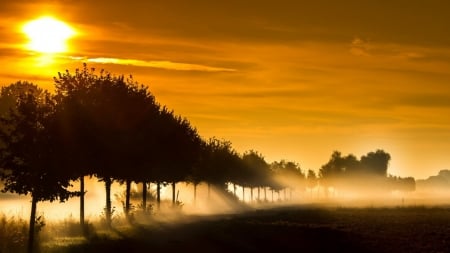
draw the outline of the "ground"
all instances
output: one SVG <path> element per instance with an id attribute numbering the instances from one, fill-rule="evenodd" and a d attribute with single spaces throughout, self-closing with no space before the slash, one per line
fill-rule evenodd
<path id="1" fill-rule="evenodd" d="M 118 226 L 109 233 L 99 231 L 88 240 L 71 245 L 64 244 L 57 246 L 42 246 L 41 252 L 128 252 L 253 252 L 398 252 L 450 252 L 450 208 L 446 207 L 429 208 L 425 207 L 371 208 L 352 208 L 313 206 L 290 206 L 270 209 L 254 209 L 238 214 L 207 216 L 180 216 L 177 222 L 169 221 L 156 221 L 148 225 Z"/>

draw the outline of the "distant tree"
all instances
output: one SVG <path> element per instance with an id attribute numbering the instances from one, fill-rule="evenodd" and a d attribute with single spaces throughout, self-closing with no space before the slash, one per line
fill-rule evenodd
<path id="1" fill-rule="evenodd" d="M 297 188 L 303 190 L 306 188 L 305 176 L 302 171 L 299 164 L 295 162 L 291 161 L 282 160 L 278 162 L 276 161 L 272 163 L 271 167 L 274 172 L 275 178 L 284 186 L 285 200 L 286 198 L 286 188 L 290 189 L 290 195 L 292 195 L 292 189 Z"/>
<path id="2" fill-rule="evenodd" d="M 210 154 L 208 149 L 209 147 L 207 143 L 207 142 L 202 139 L 201 140 L 200 147 L 200 151 L 198 163 L 194 166 L 191 172 L 188 176 L 187 180 L 188 182 L 193 184 L 194 189 L 193 190 L 193 199 L 194 205 L 196 205 L 197 195 L 197 188 L 200 183 L 206 180 L 206 171 L 208 167 L 207 162 L 209 158 Z"/>
<path id="3" fill-rule="evenodd" d="M 249 187 L 251 196 L 250 198 L 253 202 L 253 189 L 256 187 L 263 187 L 268 186 L 272 178 L 271 177 L 272 173 L 269 165 L 265 160 L 263 155 L 258 152 L 253 150 L 249 150 L 243 154 L 242 159 L 243 165 L 243 169 L 241 169 L 241 175 L 240 184 L 244 187 Z"/>
<path id="4" fill-rule="evenodd" d="M 389 175 L 388 178 L 388 179 L 390 183 L 390 190 L 395 190 L 403 192 L 411 192 L 416 190 L 416 183 L 414 178 L 412 177 L 406 177 L 404 178 L 396 176 Z"/>
<path id="5" fill-rule="evenodd" d="M 313 189 L 317 186 L 318 182 L 318 179 L 315 172 L 313 170 L 309 169 L 307 172 L 306 181 L 307 179 L 307 186 L 311 191 L 311 197 L 312 195 Z"/>
<path id="6" fill-rule="evenodd" d="M 319 172 L 319 176 L 322 180 L 321 181 L 325 188 L 325 193 L 328 194 L 328 187 L 332 186 L 336 186 L 340 184 L 340 182 L 345 175 L 344 174 L 346 170 L 347 165 L 346 158 L 342 156 L 340 152 L 334 151 L 331 156 L 330 160 L 324 165 L 320 168 Z"/>
<path id="7" fill-rule="evenodd" d="M 220 140 L 214 137 L 209 139 L 204 143 L 201 155 L 201 162 L 196 169 L 197 176 L 208 183 L 208 197 L 211 184 L 223 189 L 224 189 L 227 182 L 235 182 L 236 178 L 240 176 L 239 172 L 238 172 L 240 164 L 240 158 L 237 152 L 233 148 L 231 142 L 224 140 Z"/>
<path id="8" fill-rule="evenodd" d="M 417 180 L 417 188 L 423 190 L 427 190 L 436 191 L 434 190 L 441 191 L 448 191 L 450 188 L 450 170 L 442 170 L 436 175 L 434 175 L 427 178 L 428 179 Z"/>
<path id="9" fill-rule="evenodd" d="M 362 168 L 364 168 L 367 173 L 379 176 L 386 177 L 387 175 L 387 171 L 389 162 L 391 158 L 389 153 L 384 152 L 386 151 L 380 150 L 378 150 L 374 152 L 370 152 L 366 155 L 361 157 L 360 161 L 361 163 Z"/>
<path id="10" fill-rule="evenodd" d="M 342 174 L 345 170 L 345 158 L 343 158 L 340 152 L 336 151 L 334 151 L 331 156 L 330 160 L 324 165 L 320 168 L 319 172 L 319 176 L 322 178 L 329 178 L 336 177 Z"/>
<path id="11" fill-rule="evenodd" d="M 52 127 L 48 127 L 54 123 L 54 109 L 55 105 L 54 101 L 49 93 L 31 84 L 26 85 L 30 87 L 19 91 L 15 91 L 17 95 L 15 102 L 15 108 L 7 115 L 1 117 L 0 139 L 2 144 L 1 155 L 0 159 L 2 171 L 0 171 L 0 176 L 4 183 L 4 192 L 9 192 L 26 195 L 30 194 L 32 199 L 30 218 L 28 246 L 28 252 L 33 252 L 34 242 L 37 202 L 42 201 L 53 201 L 58 199 L 62 202 L 77 194 L 68 190 L 70 180 L 65 170 L 57 166 L 54 158 L 58 155 L 54 140 L 54 134 L 48 130 Z M 12 86 L 2 89 L 1 97 L 10 96 L 10 91 L 18 86 Z"/>
<path id="12" fill-rule="evenodd" d="M 329 161 L 324 165 L 323 165 L 319 171 L 319 175 L 326 188 L 333 186 L 342 189 L 366 189 L 370 190 L 381 189 L 377 186 L 386 182 L 388 164 L 391 156 L 383 150 L 378 150 L 375 152 L 370 152 L 366 155 L 362 156 L 359 161 L 354 155 L 350 154 L 346 156 L 342 156 L 340 152 L 334 151 Z"/>

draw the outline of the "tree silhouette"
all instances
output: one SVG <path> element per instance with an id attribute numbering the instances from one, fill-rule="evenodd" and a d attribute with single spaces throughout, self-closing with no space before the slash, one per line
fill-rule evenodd
<path id="1" fill-rule="evenodd" d="M 29 236 L 28 245 L 28 253 L 33 251 L 35 228 L 37 202 L 42 201 L 53 201 L 58 199 L 62 202 L 78 193 L 68 191 L 70 180 L 64 170 L 55 163 L 54 157 L 58 155 L 54 140 L 54 136 L 49 130 L 54 122 L 54 109 L 55 105 L 54 101 L 48 92 L 44 91 L 36 86 L 30 85 L 30 89 L 25 89 L 17 92 L 16 106 L 8 115 L 1 118 L 1 122 L 2 126 L 0 134 L 0 138 L 3 145 L 1 152 L 1 166 L 3 169 L 0 173 L 2 180 L 4 180 L 4 192 L 9 192 L 26 195 L 30 194 L 32 199 L 32 204 L 30 216 Z M 1 90 L 3 98 L 3 91 L 7 91 L 14 87 L 9 87 Z"/>
<path id="2" fill-rule="evenodd" d="M 313 170 L 309 169 L 307 172 L 306 181 L 307 179 L 307 186 L 311 191 L 311 196 L 312 198 L 313 190 L 317 185 L 318 181 L 318 179 L 315 172 Z"/>
<path id="3" fill-rule="evenodd" d="M 410 192 L 415 190 L 416 188 L 416 183 L 414 178 L 412 177 L 406 177 L 404 178 L 396 176 L 389 175 L 388 178 L 389 183 L 390 183 L 389 188 L 392 190 L 397 190 L 403 192 Z"/>
<path id="4" fill-rule="evenodd" d="M 105 215 L 107 225 L 110 226 L 112 209 L 110 195 L 111 185 L 114 180 L 125 181 L 127 186 L 125 213 L 128 214 L 130 209 L 129 194 L 129 189 L 132 180 L 139 180 L 140 172 L 146 159 L 151 159 L 146 152 L 153 153 L 145 149 L 155 142 L 150 142 L 155 132 L 150 129 L 159 110 L 159 106 L 147 88 L 134 82 L 131 77 L 126 79 L 122 76 L 114 76 L 102 70 L 97 74 L 94 69 L 88 70 L 86 63 L 81 70 L 77 69 L 73 75 L 68 71 L 59 74 L 55 81 L 58 99 L 61 105 L 65 106 L 61 115 L 65 117 L 61 121 L 65 124 L 63 128 L 67 133 L 65 136 L 72 139 L 69 146 L 75 149 L 75 153 L 82 157 L 80 167 L 89 168 L 87 172 L 82 170 L 81 177 L 87 173 L 96 175 L 99 179 L 105 183 L 106 200 Z M 73 141 L 76 136 L 81 138 Z"/>
<path id="5" fill-rule="evenodd" d="M 237 152 L 232 148 L 231 142 L 224 140 L 220 140 L 214 137 L 209 139 L 204 144 L 202 151 L 201 162 L 195 172 L 198 178 L 200 178 L 208 183 L 208 196 L 209 198 L 210 184 L 216 186 L 220 189 L 225 190 L 227 182 L 236 182 L 237 178 L 241 176 L 239 169 L 241 167 L 240 158 Z"/>
<path id="6" fill-rule="evenodd" d="M 268 163 L 264 159 L 263 155 L 253 150 L 251 150 L 244 153 L 242 157 L 242 161 L 244 165 L 243 169 L 241 172 L 242 176 L 240 180 L 240 184 L 244 187 L 249 187 L 250 189 L 251 201 L 253 201 L 253 189 L 256 187 L 263 187 L 270 184 L 271 176 L 271 171 Z"/>
<path id="7" fill-rule="evenodd" d="M 61 121 L 66 125 L 70 122 L 79 121 L 79 117 L 83 117 L 82 124 L 78 123 L 62 128 L 70 130 L 68 136 L 83 136 L 82 142 L 72 146 L 84 157 L 85 165 L 91 168 L 88 172 L 94 174 L 105 183 L 106 199 L 105 215 L 107 224 L 111 224 L 111 206 L 110 193 L 111 185 L 114 180 L 125 183 L 126 187 L 125 214 L 129 215 L 130 207 L 130 186 L 132 181 L 145 183 L 153 180 L 157 182 L 158 188 L 158 202 L 159 198 L 160 182 L 171 182 L 174 188 L 175 183 L 186 179 L 198 159 L 200 151 L 200 138 L 187 119 L 175 116 L 173 112 L 164 107 L 160 107 L 146 87 L 136 84 L 131 77 L 126 79 L 122 76 L 114 76 L 102 70 L 98 75 L 94 69 L 89 70 L 85 64 L 82 70 L 76 70 L 74 74 L 68 71 L 59 74 L 55 81 L 59 101 L 65 108 L 61 114 L 66 117 Z M 77 115 L 77 111 L 82 112 L 83 116 Z M 175 189 L 172 200 L 175 201 Z"/>
<path id="8" fill-rule="evenodd" d="M 360 165 L 358 159 L 354 155 L 350 154 L 347 156 L 343 157 L 339 151 L 334 151 L 330 159 L 327 164 L 323 165 L 319 171 L 320 177 L 325 178 L 339 178 L 346 173 L 348 174 L 357 173 L 360 169 Z"/>
<path id="9" fill-rule="evenodd" d="M 328 191 L 328 187 L 334 186 L 332 187 L 343 189 L 364 189 L 373 191 L 376 190 L 386 190 L 386 187 L 379 187 L 380 185 L 387 184 L 387 170 L 390 158 L 389 154 L 382 150 L 378 150 L 375 152 L 370 152 L 362 157 L 359 161 L 354 155 L 350 154 L 346 156 L 342 156 L 340 152 L 336 151 L 335 150 L 327 164 L 323 165 L 319 171 L 319 175 L 326 188 L 326 194 Z"/>
<path id="10" fill-rule="evenodd" d="M 281 160 L 280 162 L 273 162 L 271 166 L 277 180 L 281 181 L 285 189 L 287 187 L 292 191 L 293 188 L 305 188 L 306 184 L 305 183 L 305 176 L 302 171 L 299 164 L 292 161 Z"/>
<path id="11" fill-rule="evenodd" d="M 361 157 L 360 162 L 361 160 L 361 165 L 365 170 L 367 173 L 379 176 L 386 177 L 387 175 L 387 171 L 389 162 L 391 158 L 389 154 L 382 150 L 378 150 L 374 152 L 370 152 L 366 155 Z"/>
<path id="12" fill-rule="evenodd" d="M 62 161 L 65 165 L 67 170 L 72 171 L 74 179 L 79 177 L 80 185 L 80 225 L 84 230 L 84 197 L 85 193 L 84 184 L 84 177 L 87 175 L 95 175 L 95 161 L 97 158 L 98 144 L 95 142 L 98 131 L 92 123 L 92 100 L 94 99 L 90 91 L 95 83 L 99 81 L 98 76 L 94 73 L 94 69 L 88 70 L 86 63 L 81 70 L 77 69 L 73 75 L 67 70 L 63 73 L 58 73 L 58 76 L 54 78 L 57 106 L 56 112 L 59 126 L 55 129 L 59 137 L 62 156 Z"/>

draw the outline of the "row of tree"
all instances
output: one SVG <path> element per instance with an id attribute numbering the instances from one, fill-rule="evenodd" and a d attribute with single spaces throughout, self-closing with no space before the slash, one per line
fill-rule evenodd
<path id="1" fill-rule="evenodd" d="M 204 182 L 225 190 L 228 184 L 239 185 L 244 188 L 254 189 L 267 188 L 278 191 L 284 188 L 295 188 L 316 187 L 319 178 L 324 185 L 339 187 L 342 178 L 361 175 L 365 172 L 385 178 L 390 155 L 381 150 L 362 157 L 360 161 L 353 156 L 342 157 L 339 153 L 334 153 L 330 161 L 322 167 L 318 176 L 311 170 L 304 174 L 297 163 L 284 161 L 268 164 L 260 153 L 253 150 L 240 154 L 234 150 L 230 142 L 214 138 L 203 140 L 188 120 L 176 115 L 166 107 L 159 104 L 147 86 L 136 83 L 132 77 L 116 76 L 102 70 L 98 72 L 85 66 L 74 73 L 67 71 L 54 78 L 55 91 L 51 93 L 27 82 L 19 82 L 2 88 L 0 96 L 0 175 L 3 182 L 3 191 L 31 195 L 32 203 L 30 218 L 29 251 L 32 252 L 36 214 L 36 206 L 39 201 L 64 201 L 73 196 L 80 196 L 80 224 L 84 229 L 84 176 L 95 176 L 105 184 L 105 216 L 107 225 L 111 226 L 111 185 L 115 180 L 126 185 L 125 213 L 128 218 L 130 210 L 130 187 L 132 182 L 143 183 L 142 205 L 145 211 L 147 207 L 147 183 L 152 182 L 157 185 L 156 197 L 159 208 L 161 184 L 172 184 L 172 200 L 175 205 L 176 184 L 183 181 L 192 182 L 195 190 L 199 183 Z M 80 189 L 76 191 L 68 190 L 74 180 L 80 180 Z"/>
<path id="2" fill-rule="evenodd" d="M 376 150 L 378 151 L 368 153 L 359 159 L 355 156 L 351 154 L 344 156 L 339 152 L 335 151 L 328 162 L 319 169 L 319 176 L 321 179 L 321 184 L 327 187 L 331 187 L 343 190 L 365 190 L 374 192 L 399 191 L 415 191 L 415 182 L 414 178 L 410 177 L 403 178 L 390 175 L 387 172 L 388 167 L 391 156 L 383 150 Z"/>
<path id="3" fill-rule="evenodd" d="M 29 251 L 32 252 L 37 203 L 41 201 L 66 201 L 69 197 L 80 196 L 80 223 L 84 228 L 84 177 L 88 175 L 94 176 L 104 182 L 106 195 L 105 211 L 106 223 L 110 227 L 112 214 L 111 197 L 111 185 L 114 180 L 126 184 L 126 201 L 125 212 L 128 216 L 130 208 L 130 186 L 132 181 L 143 184 L 143 207 L 146 208 L 146 182 L 154 182 L 158 185 L 157 199 L 160 203 L 160 184 L 171 183 L 173 190 L 173 199 L 175 203 L 175 184 L 181 181 L 190 181 L 197 184 L 203 181 L 208 183 L 222 186 L 230 182 L 246 187 L 264 186 L 281 187 L 272 180 L 269 168 L 261 155 L 254 151 L 250 151 L 241 156 L 231 147 L 231 143 L 216 139 L 202 140 L 188 120 L 176 115 L 166 107 L 158 104 L 148 88 L 133 81 L 132 77 L 116 76 L 102 70 L 98 73 L 84 65 L 82 69 L 78 69 L 73 73 L 67 71 L 54 78 L 55 92 L 51 93 L 29 82 L 19 82 L 2 88 L 0 99 L 1 112 L 0 139 L 0 173 L 4 192 L 31 195 L 32 203 L 30 218 Z M 69 191 L 71 184 L 75 179 L 80 181 L 80 191 Z"/>

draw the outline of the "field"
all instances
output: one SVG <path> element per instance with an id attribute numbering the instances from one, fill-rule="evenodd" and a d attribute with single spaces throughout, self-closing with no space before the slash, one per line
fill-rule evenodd
<path id="1" fill-rule="evenodd" d="M 179 252 L 370 252 L 450 252 L 450 208 L 444 207 L 367 208 L 342 208 L 318 206 L 290 206 L 286 207 L 260 210 L 252 210 L 239 214 L 208 216 L 180 216 L 174 219 L 166 220 L 155 218 L 145 226 L 137 224 L 132 226 L 118 224 L 112 231 L 98 229 L 88 240 L 77 237 L 49 238 L 41 246 L 41 252 Z"/>

